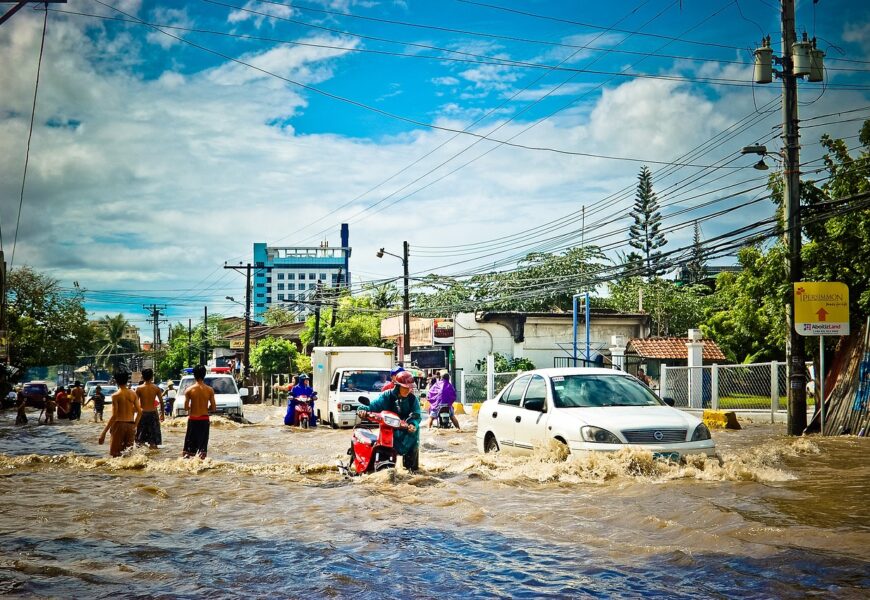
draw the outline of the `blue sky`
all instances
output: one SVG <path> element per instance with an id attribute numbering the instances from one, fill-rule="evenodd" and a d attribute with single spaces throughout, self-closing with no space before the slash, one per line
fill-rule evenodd
<path id="1" fill-rule="evenodd" d="M 456 253 L 456 245 L 501 239 L 590 206 L 586 219 L 614 221 L 587 233 L 603 244 L 623 242 L 631 193 L 608 197 L 632 184 L 643 160 L 650 165 L 667 214 L 692 209 L 670 223 L 680 223 L 753 198 L 749 191 L 704 209 L 704 201 L 753 187 L 765 175 L 751 169 L 706 171 L 694 166 L 669 171 L 663 166 L 741 119 L 755 115 L 750 125 L 688 162 L 697 166 L 733 159 L 738 147 L 764 139 L 775 149 L 778 112 L 756 113 L 779 95 L 779 85 L 749 87 L 751 50 L 769 32 L 778 50 L 778 14 L 773 0 L 588 2 L 487 0 L 482 3 L 553 17 L 540 18 L 454 0 L 428 1 L 310 0 L 295 7 L 259 1 L 161 2 L 72 0 L 57 10 L 92 14 L 50 13 L 27 185 L 15 260 L 49 272 L 67 286 L 78 280 L 95 315 L 121 311 L 144 328 L 143 303 L 167 303 L 171 319 L 199 318 L 204 304 L 214 313 L 239 314 L 223 296 L 243 297 L 242 278 L 220 268 L 224 261 L 248 260 L 255 240 L 312 246 L 325 238 L 336 244 L 340 222 L 351 221 L 352 269 L 362 281 L 396 275 L 400 266 L 373 257 L 380 245 L 400 250 L 404 238 L 412 245 L 412 272 L 463 273 L 539 247 L 534 232 L 491 252 Z M 870 62 L 870 45 L 870 7 L 865 2 L 799 2 L 798 31 L 816 35 L 829 58 L 828 89 L 801 83 L 802 118 L 869 106 Z M 16 69 L 0 72 L 0 215 L 6 252 L 14 234 L 43 13 L 25 9 L 0 28 L 0 51 Z M 773 208 L 766 201 L 702 223 L 705 238 L 769 215 Z M 473 132 L 530 146 L 633 159 L 613 160 L 502 146 L 420 124 Z M 818 158 L 817 136 L 826 130 L 841 136 L 855 135 L 856 122 L 805 131 L 803 161 Z M 164 30 L 210 50 L 194 47 L 131 20 L 176 27 Z M 670 248 L 682 246 L 691 238 L 691 226 L 670 233 Z M 368 106 L 360 107 L 290 84 L 289 80 Z M 579 244 L 576 223 L 554 231 Z M 622 71 L 646 74 L 649 78 L 613 76 Z M 674 191 L 670 188 L 694 173 L 698 177 Z M 580 70 L 533 69 L 516 63 Z M 306 44 L 244 39 L 241 35 Z M 745 158 L 727 164 L 749 166 Z"/>

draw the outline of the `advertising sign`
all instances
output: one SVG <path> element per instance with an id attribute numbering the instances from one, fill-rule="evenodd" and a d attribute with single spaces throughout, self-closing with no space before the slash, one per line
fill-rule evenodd
<path id="1" fill-rule="evenodd" d="M 452 318 L 437 318 L 433 320 L 433 341 L 437 344 L 454 344 L 454 322 Z"/>
<path id="2" fill-rule="evenodd" d="M 794 284 L 794 308 L 795 314 L 794 325 L 797 333 L 804 336 L 836 336 L 849 335 L 849 294 L 848 285 L 838 282 L 800 282 Z"/>

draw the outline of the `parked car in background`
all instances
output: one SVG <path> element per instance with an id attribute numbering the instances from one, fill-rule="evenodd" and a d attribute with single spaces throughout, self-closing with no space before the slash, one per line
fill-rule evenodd
<path id="1" fill-rule="evenodd" d="M 678 460 L 689 454 L 716 455 L 715 446 L 708 429 L 697 417 L 669 406 L 634 377 L 621 371 L 593 368 L 536 369 L 519 375 L 494 398 L 483 403 L 479 412 L 477 443 L 479 451 L 483 453 L 498 451 L 526 452 L 554 440 L 564 443 L 572 454 L 599 451 L 614 451 L 630 448 L 652 451 L 656 457 Z"/>
<path id="2" fill-rule="evenodd" d="M 108 385 L 109 382 L 105 380 L 90 380 L 85 382 L 84 389 L 85 396 L 88 397 L 92 395 L 93 391 L 97 385 L 103 386 Z"/>
<path id="3" fill-rule="evenodd" d="M 34 381 L 23 384 L 22 393 L 26 399 L 26 405 L 35 408 L 41 409 L 45 408 L 45 403 L 49 396 L 50 392 L 48 383 L 43 381 Z"/>

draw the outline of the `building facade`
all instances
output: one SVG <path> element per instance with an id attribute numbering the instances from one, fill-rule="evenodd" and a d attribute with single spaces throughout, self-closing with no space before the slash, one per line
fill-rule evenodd
<path id="1" fill-rule="evenodd" d="M 350 281 L 349 260 L 351 253 L 348 224 L 341 224 L 341 247 L 329 247 L 327 241 L 316 247 L 271 247 L 264 243 L 255 243 L 253 247 L 254 256 L 253 293 L 253 318 L 259 320 L 270 307 L 281 306 L 295 314 L 297 320 L 304 320 L 314 309 L 318 287 L 323 290 L 345 286 Z"/>

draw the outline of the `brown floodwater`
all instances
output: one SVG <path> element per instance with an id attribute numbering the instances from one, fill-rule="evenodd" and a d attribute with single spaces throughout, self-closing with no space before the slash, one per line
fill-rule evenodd
<path id="1" fill-rule="evenodd" d="M 325 429 L 305 431 L 284 427 L 282 407 L 247 406 L 248 426 L 214 419 L 207 461 L 180 459 L 185 422 L 174 419 L 163 424 L 163 447 L 156 451 L 138 449 L 123 458 L 107 459 L 107 447 L 95 443 L 101 426 L 88 421 L 39 426 L 32 412 L 28 426 L 14 426 L 14 411 L 0 412 L 0 594 L 27 597 L 193 597 L 545 597 L 819 597 L 864 598 L 870 594 L 870 440 L 863 438 L 787 438 L 781 426 L 746 423 L 744 430 L 713 432 L 723 461 L 691 459 L 684 465 L 666 464 L 640 452 L 564 460 L 556 446 L 527 457 L 478 455 L 474 442 L 474 417 L 460 417 L 464 430 L 422 431 L 420 473 L 387 472 L 350 480 L 340 477 L 334 461 L 345 456 L 351 432 Z"/>

